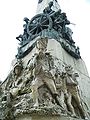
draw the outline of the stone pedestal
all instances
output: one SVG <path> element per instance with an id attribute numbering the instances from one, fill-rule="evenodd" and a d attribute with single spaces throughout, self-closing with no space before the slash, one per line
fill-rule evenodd
<path id="1" fill-rule="evenodd" d="M 74 118 L 61 116 L 32 116 L 25 114 L 27 115 L 23 115 L 15 119 L 16 120 L 81 120 L 83 119 Z"/>

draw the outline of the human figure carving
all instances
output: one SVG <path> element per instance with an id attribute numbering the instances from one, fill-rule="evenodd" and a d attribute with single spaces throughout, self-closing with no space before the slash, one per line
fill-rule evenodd
<path id="1" fill-rule="evenodd" d="M 80 57 L 80 50 L 78 46 L 75 51 L 75 53 L 79 55 Z"/>
<path id="2" fill-rule="evenodd" d="M 20 41 L 20 45 L 22 45 L 28 42 L 28 38 L 29 36 L 27 32 L 27 27 L 30 20 L 26 17 L 25 17 L 23 21 L 25 21 L 25 24 L 23 26 L 24 30 L 23 34 L 20 34 L 20 35 L 15 38 Z"/>
<path id="3" fill-rule="evenodd" d="M 72 30 L 68 27 L 65 27 L 65 37 L 64 35 L 65 39 L 67 39 L 70 45 L 74 45 L 75 43 L 72 38 L 72 34 L 73 34 Z"/>
<path id="4" fill-rule="evenodd" d="M 11 85 L 10 86 L 10 93 L 11 93 L 13 97 L 18 95 L 18 93 L 21 88 L 20 89 L 21 85 L 22 84 L 18 84 L 19 82 L 22 83 L 22 80 L 20 76 L 21 76 L 22 70 L 23 68 L 21 62 L 17 62 L 14 66 L 13 75 L 13 81 Z M 20 85 L 20 86 L 19 87 L 19 85 Z"/>
<path id="5" fill-rule="evenodd" d="M 32 62 L 27 65 L 30 67 L 34 70 L 34 75 L 35 77 L 33 81 L 32 80 L 32 84 L 31 86 L 33 99 L 35 104 L 33 105 L 35 106 L 39 106 L 39 105 L 38 98 L 39 100 L 38 88 L 42 86 L 42 85 L 46 85 L 49 90 L 50 90 L 51 94 L 55 97 L 57 96 L 57 92 L 56 87 L 54 83 L 54 77 L 53 79 L 54 71 L 54 66 L 52 58 L 49 53 L 46 53 L 47 43 L 47 38 L 45 39 L 45 38 L 37 41 L 37 43 L 36 48 L 37 46 L 38 53 L 34 56 L 33 60 L 30 61 Z"/>
<path id="6" fill-rule="evenodd" d="M 60 24 L 62 28 L 62 36 L 65 37 L 66 24 L 67 25 L 71 24 L 70 23 L 70 22 L 67 18 L 66 13 L 62 12 L 64 13 L 61 13 L 61 16 L 60 14 L 61 18 Z"/>
<path id="7" fill-rule="evenodd" d="M 51 1 L 47 7 L 43 10 L 44 13 L 49 14 L 53 13 L 54 12 L 51 8 L 53 5 L 53 1 Z"/>
<path id="8" fill-rule="evenodd" d="M 68 94 L 66 94 L 67 100 L 67 104 L 71 113 L 72 113 L 72 116 L 76 116 L 73 105 L 72 104 L 73 100 L 72 102 L 72 97 L 74 99 L 78 107 L 81 114 L 82 118 L 87 119 L 85 113 L 84 109 L 81 102 L 80 96 L 78 90 L 78 83 L 76 78 L 79 77 L 78 73 L 74 73 L 73 68 L 72 69 L 71 65 L 66 65 L 68 66 L 65 66 L 66 75 L 65 76 L 66 81 L 67 91 Z"/>
<path id="9" fill-rule="evenodd" d="M 21 91 L 24 86 L 25 88 L 25 84 L 27 81 L 28 80 L 24 72 L 26 71 L 23 71 L 23 68 L 21 60 L 19 62 L 18 60 L 14 66 L 14 68 L 12 74 L 12 75 L 9 79 L 6 85 L 5 90 L 9 92 L 10 92 L 10 94 L 14 97 L 15 97 L 20 94 L 20 90 Z M 30 78 L 30 76 L 27 77 Z"/>
<path id="10" fill-rule="evenodd" d="M 60 100 L 59 98 L 61 104 L 63 107 L 63 109 L 64 107 L 66 111 L 67 109 L 65 102 L 65 95 L 67 92 L 66 82 L 64 78 L 63 80 L 63 72 L 57 71 L 56 70 L 55 78 L 55 82 L 56 86 L 59 96 Z"/>
<path id="11" fill-rule="evenodd" d="M 39 0 L 38 3 L 40 3 L 44 0 Z"/>

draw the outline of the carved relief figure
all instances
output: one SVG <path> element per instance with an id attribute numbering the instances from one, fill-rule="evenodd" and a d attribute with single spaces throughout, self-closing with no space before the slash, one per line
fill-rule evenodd
<path id="1" fill-rule="evenodd" d="M 63 107 L 66 111 L 67 109 L 65 102 L 65 95 L 67 92 L 66 82 L 64 78 L 63 80 L 63 72 L 61 71 L 56 70 L 55 78 L 55 82 L 58 93 L 59 97 L 59 100 L 62 107 L 63 105 Z"/>
<path id="2" fill-rule="evenodd" d="M 9 90 L 13 97 L 14 96 L 18 95 L 19 89 L 20 91 L 20 86 L 18 85 L 20 81 L 21 84 L 22 79 L 20 79 L 21 73 L 22 73 L 22 69 L 23 69 L 21 61 L 18 61 L 14 66 L 14 68 L 12 78 L 13 78 L 11 84 L 10 83 L 8 90 L 9 88 Z"/>
<path id="3" fill-rule="evenodd" d="M 25 73 L 27 72 L 24 70 L 23 71 L 23 66 L 21 60 L 19 62 L 18 60 L 14 66 L 14 68 L 11 76 L 9 76 L 8 81 L 5 88 L 6 91 L 10 92 L 10 94 L 14 97 L 15 97 L 20 94 L 21 90 L 25 87 L 25 85 L 28 80 L 29 78 L 30 80 L 30 75 Z M 26 76 L 27 75 L 29 76 Z"/>
<path id="4" fill-rule="evenodd" d="M 34 57 L 32 61 L 31 59 L 31 61 L 28 65 L 32 70 L 33 68 L 34 74 L 34 81 L 33 79 L 31 87 L 32 91 L 33 99 L 35 104 L 33 105 L 35 106 L 39 106 L 38 98 L 39 100 L 38 88 L 45 84 L 50 91 L 53 96 L 55 97 L 57 96 L 57 92 L 56 87 L 54 81 L 53 72 L 54 74 L 54 65 L 52 57 L 49 53 L 46 53 L 47 42 L 47 38 L 45 39 L 45 38 L 37 41 L 37 47 L 36 45 L 38 52 Z"/>
<path id="5" fill-rule="evenodd" d="M 67 65 L 66 67 L 65 65 L 65 70 L 66 72 L 64 80 L 65 78 L 66 80 L 67 91 L 66 98 L 67 98 L 66 102 L 69 109 L 72 114 L 72 116 L 76 116 L 75 111 L 75 110 L 72 104 L 74 99 L 74 101 L 75 101 L 80 113 L 82 118 L 87 119 L 85 113 L 84 108 L 83 108 L 79 93 L 78 88 L 78 83 L 76 78 L 79 77 L 78 73 L 74 73 L 73 68 L 72 69 L 71 65 Z"/>
<path id="6" fill-rule="evenodd" d="M 24 30 L 23 35 L 21 34 L 17 37 L 15 38 L 20 41 L 20 45 L 23 45 L 27 43 L 28 42 L 29 34 L 27 32 L 27 26 L 30 20 L 26 17 L 22 20 L 26 23 L 23 25 Z"/>

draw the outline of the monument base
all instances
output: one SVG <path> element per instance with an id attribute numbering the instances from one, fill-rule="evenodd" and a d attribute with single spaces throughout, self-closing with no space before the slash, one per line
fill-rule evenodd
<path id="1" fill-rule="evenodd" d="M 23 115 L 16 118 L 16 119 L 14 120 L 84 120 L 79 118 L 79 119 L 78 118 L 74 118 L 62 116 L 33 116 L 26 114 L 27 115 Z"/>

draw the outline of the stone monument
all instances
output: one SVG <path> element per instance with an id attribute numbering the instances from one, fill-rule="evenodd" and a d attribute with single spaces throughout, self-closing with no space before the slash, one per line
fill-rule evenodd
<path id="1" fill-rule="evenodd" d="M 16 38 L 19 42 L 18 52 L 15 58 L 12 63 L 12 69 L 3 83 L 0 83 L 0 120 L 50 120 L 48 119 L 55 120 L 90 120 L 90 78 L 87 71 L 85 64 L 80 55 L 79 47 L 76 46 L 74 41 L 72 37 L 73 32 L 69 27 L 70 22 L 67 17 L 66 13 L 61 10 L 57 0 L 38 0 L 38 6 L 37 13 L 31 20 L 25 17 L 24 20 L 25 24 L 23 26 L 23 34 L 21 34 Z"/>

